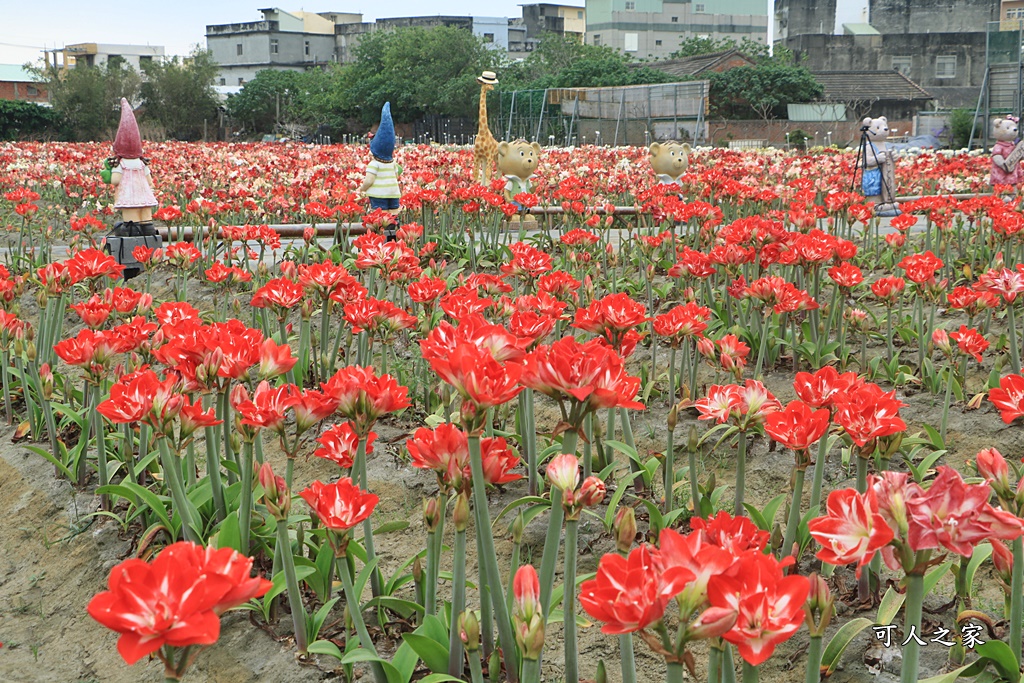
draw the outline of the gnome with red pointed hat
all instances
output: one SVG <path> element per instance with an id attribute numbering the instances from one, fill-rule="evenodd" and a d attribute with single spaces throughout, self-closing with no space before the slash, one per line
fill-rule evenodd
<path id="1" fill-rule="evenodd" d="M 113 145 L 114 156 L 105 162 L 101 177 L 116 187 L 114 207 L 121 211 L 122 221 L 116 223 L 112 231 L 105 239 L 106 252 L 113 254 L 119 263 L 125 266 L 123 273 L 126 280 L 142 272 L 141 264 L 134 258 L 134 247 L 158 248 L 161 244 L 161 239 L 152 224 L 153 207 L 157 205 L 150 169 L 143 158 L 141 136 L 132 108 L 126 99 L 122 97 L 120 122 Z"/>
<path id="2" fill-rule="evenodd" d="M 154 193 L 150 170 L 143 158 L 141 135 L 132 108 L 126 99 L 122 97 L 120 122 L 113 145 L 114 156 L 107 160 L 106 167 L 109 172 L 109 181 L 116 187 L 114 208 L 120 209 L 124 222 L 145 223 L 151 221 L 153 208 L 157 203 Z"/>

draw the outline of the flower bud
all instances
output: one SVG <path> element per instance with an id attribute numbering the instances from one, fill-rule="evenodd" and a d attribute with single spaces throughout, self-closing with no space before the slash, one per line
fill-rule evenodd
<path id="1" fill-rule="evenodd" d="M 829 623 L 834 609 L 834 599 L 824 578 L 815 572 L 809 576 L 810 590 L 807 600 L 805 611 L 807 623 L 812 636 L 822 636 Z"/>
<path id="2" fill-rule="evenodd" d="M 934 346 L 946 355 L 952 355 L 952 349 L 948 334 L 945 329 L 937 328 L 932 332 L 932 342 Z"/>
<path id="3" fill-rule="evenodd" d="M 34 342 L 28 340 L 26 347 L 25 354 L 26 352 L 26 359 L 30 362 L 34 362 L 37 357 L 37 351 Z"/>
<path id="4" fill-rule="evenodd" d="M 417 556 L 412 566 L 412 573 L 414 581 L 417 584 L 422 583 L 424 576 L 424 570 L 421 557 Z"/>
<path id="5" fill-rule="evenodd" d="M 284 478 L 275 475 L 269 463 L 265 462 L 258 470 L 258 481 L 264 492 L 263 500 L 269 512 L 279 521 L 287 520 L 290 511 L 291 501 L 291 495 Z"/>
<path id="6" fill-rule="evenodd" d="M 423 500 L 424 516 L 424 521 L 428 531 L 432 533 L 436 530 L 440 522 L 441 516 L 440 504 L 437 498 L 428 498 Z"/>
<path id="7" fill-rule="evenodd" d="M 579 462 L 576 456 L 572 454 L 563 454 L 555 457 L 548 465 L 546 472 L 547 478 L 551 485 L 558 488 L 564 492 L 570 491 L 574 491 L 579 482 Z"/>
<path id="8" fill-rule="evenodd" d="M 280 263 L 280 269 L 283 277 L 287 278 L 294 281 L 298 279 L 298 271 L 296 263 L 290 260 L 285 260 Z"/>
<path id="9" fill-rule="evenodd" d="M 700 354 L 707 359 L 713 359 L 716 355 L 716 348 L 713 340 L 707 337 L 703 337 L 697 341 L 697 349 Z"/>
<path id="10" fill-rule="evenodd" d="M 688 627 L 686 632 L 688 640 L 717 638 L 727 632 L 735 625 L 738 615 L 735 610 L 722 607 L 709 607 L 701 613 L 693 623 Z"/>
<path id="11" fill-rule="evenodd" d="M 494 648 L 488 661 L 488 678 L 493 682 L 497 682 L 501 671 L 501 654 L 499 648 Z"/>
<path id="12" fill-rule="evenodd" d="M 480 643 L 480 627 L 479 622 L 473 611 L 469 610 L 461 614 L 459 618 L 459 625 L 460 637 L 467 652 L 474 653 L 479 649 Z"/>
<path id="13" fill-rule="evenodd" d="M 637 533 L 637 527 L 634 508 L 627 506 L 621 506 L 616 513 L 613 523 L 613 528 L 617 550 L 621 553 L 625 554 L 629 552 L 636 537 Z"/>
<path id="14" fill-rule="evenodd" d="M 603 500 L 606 494 L 606 487 L 603 481 L 597 476 L 589 476 L 583 483 L 580 489 L 578 501 L 583 507 L 594 507 L 600 504 Z"/>
<path id="15" fill-rule="evenodd" d="M 40 366 L 39 370 L 42 386 L 43 397 L 47 400 L 52 398 L 54 386 L 54 376 L 48 363 L 45 363 Z"/>
<path id="16" fill-rule="evenodd" d="M 1010 498 L 1009 467 L 1007 461 L 996 448 L 988 448 L 977 453 L 975 465 L 979 475 L 987 480 L 998 497 L 1002 499 Z"/>
<path id="17" fill-rule="evenodd" d="M 464 532 L 468 526 L 470 515 L 470 509 L 468 496 L 465 492 L 461 492 L 456 498 L 453 511 L 453 521 L 456 531 L 460 532 Z"/>
<path id="18" fill-rule="evenodd" d="M 598 662 L 596 670 L 594 682 L 597 683 L 608 683 L 606 668 L 603 659 L 597 661 Z"/>
<path id="19" fill-rule="evenodd" d="M 992 547 L 992 559 L 994 567 L 1001 580 L 1008 589 L 1012 582 L 1013 556 L 1011 551 L 1007 548 L 1003 542 L 997 539 L 991 539 L 990 543 Z"/>
<path id="20" fill-rule="evenodd" d="M 673 405 L 668 414 L 667 421 L 667 425 L 670 432 L 674 432 L 677 424 L 678 418 L 678 405 Z"/>
<path id="21" fill-rule="evenodd" d="M 521 544 L 525 526 L 525 522 L 521 509 L 512 524 L 511 531 L 513 543 L 517 544 Z"/>

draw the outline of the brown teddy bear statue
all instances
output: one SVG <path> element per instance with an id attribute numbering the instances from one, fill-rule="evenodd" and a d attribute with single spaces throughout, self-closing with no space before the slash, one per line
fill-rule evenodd
<path id="1" fill-rule="evenodd" d="M 649 146 L 650 162 L 660 185 L 679 184 L 679 179 L 688 167 L 688 156 L 691 149 L 689 144 L 672 141 L 665 142 L 654 142 Z"/>
<path id="2" fill-rule="evenodd" d="M 521 213 L 526 208 L 515 200 L 516 195 L 531 192 L 532 186 L 530 179 L 534 174 L 538 166 L 541 148 L 537 142 L 530 143 L 521 139 L 511 142 L 502 142 L 498 144 L 498 152 L 497 163 L 499 171 L 507 181 L 504 190 L 504 194 L 506 201 L 516 206 Z M 524 219 L 524 223 L 537 223 L 532 217 L 527 215 Z M 519 213 L 510 219 L 514 222 L 519 222 Z"/>

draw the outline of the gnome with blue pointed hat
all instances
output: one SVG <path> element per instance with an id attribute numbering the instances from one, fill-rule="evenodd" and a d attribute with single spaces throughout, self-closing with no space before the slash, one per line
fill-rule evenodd
<path id="1" fill-rule="evenodd" d="M 371 210 L 382 209 L 397 215 L 400 209 L 400 200 L 401 194 L 398 178 L 402 171 L 401 167 L 394 162 L 395 132 L 389 101 L 382 108 L 380 124 L 370 144 L 370 148 L 373 158 L 367 166 L 365 180 L 359 189 L 360 193 L 364 193 L 369 197 Z"/>

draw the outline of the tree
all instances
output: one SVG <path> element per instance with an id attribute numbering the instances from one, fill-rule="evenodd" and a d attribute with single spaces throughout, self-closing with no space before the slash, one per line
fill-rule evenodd
<path id="1" fill-rule="evenodd" d="M 122 96 L 134 103 L 138 102 L 142 78 L 135 70 L 121 62 L 104 66 L 82 66 L 63 70 L 55 68 L 51 65 L 25 67 L 46 84 L 54 111 L 71 139 L 82 141 L 111 139 L 118 125 L 120 112 L 119 101 Z"/>
<path id="2" fill-rule="evenodd" d="M 356 62 L 342 70 L 340 77 L 346 87 L 344 98 L 339 104 L 367 126 L 379 120 L 381 106 L 387 101 L 391 102 L 395 122 L 409 122 L 428 114 L 476 117 L 479 86 L 475 80 L 483 70 L 494 70 L 500 62 L 498 51 L 488 49 L 480 38 L 465 29 L 441 26 L 431 28 L 417 27 L 375 32 L 363 37 L 355 50 Z"/>
<path id="3" fill-rule="evenodd" d="M 734 38 L 717 39 L 709 37 L 690 37 L 682 41 L 678 50 L 672 53 L 671 58 L 680 58 L 715 53 L 731 49 L 735 49 L 746 57 L 759 64 L 796 65 L 796 60 L 794 54 L 790 49 L 780 44 L 775 44 L 774 49 L 770 49 L 768 44 L 752 40 L 746 37 L 738 44 Z"/>
<path id="4" fill-rule="evenodd" d="M 51 138 L 59 135 L 60 119 L 52 108 L 43 106 L 34 102 L 24 101 L 0 100 L 0 140 L 18 140 Z"/>
<path id="5" fill-rule="evenodd" d="M 204 121 L 214 119 L 217 115 L 218 100 L 212 86 L 219 68 L 209 51 L 197 48 L 185 60 L 177 57 L 162 63 L 153 62 L 143 67 L 147 78 L 141 87 L 141 93 L 146 103 L 147 115 L 162 124 L 169 137 L 186 140 L 195 140 L 203 135 Z"/>
<path id="6" fill-rule="evenodd" d="M 503 90 L 588 87 L 603 87 L 672 82 L 678 79 L 664 72 L 645 66 L 632 65 L 633 59 L 607 46 L 587 45 L 571 38 L 554 34 L 546 34 L 535 51 L 519 67 L 512 67 L 510 77 L 502 79 Z"/>
<path id="7" fill-rule="evenodd" d="M 276 124 L 282 121 L 291 122 L 297 120 L 295 99 L 299 89 L 300 72 L 272 70 L 259 71 L 252 80 L 246 82 L 239 93 L 229 96 L 226 106 L 231 117 L 251 132 L 269 132 L 274 130 Z"/>
<path id="8" fill-rule="evenodd" d="M 808 102 L 819 98 L 823 93 L 823 88 L 806 68 L 773 64 L 763 64 L 755 66 L 734 68 L 723 72 L 709 74 L 711 84 L 709 95 L 713 115 L 728 118 L 747 118 L 753 114 L 768 122 L 780 113 L 779 109 L 786 104 Z"/>

